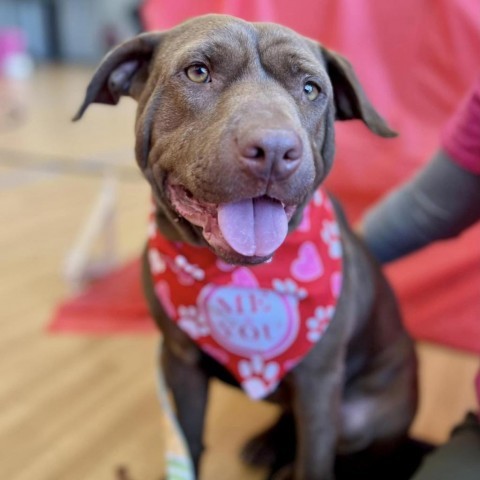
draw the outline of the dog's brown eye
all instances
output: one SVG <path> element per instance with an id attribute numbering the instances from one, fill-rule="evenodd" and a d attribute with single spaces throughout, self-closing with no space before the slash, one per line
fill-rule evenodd
<path id="1" fill-rule="evenodd" d="M 197 65 L 192 65 L 186 69 L 186 73 L 188 78 L 192 81 L 196 83 L 206 83 L 210 82 L 210 73 L 208 69 L 205 65 L 199 64 L 195 64 Z"/>
<path id="2" fill-rule="evenodd" d="M 305 83 L 304 88 L 304 92 L 308 100 L 312 101 L 316 99 L 320 94 L 320 90 L 318 86 L 314 83 L 310 81 L 309 81 Z"/>

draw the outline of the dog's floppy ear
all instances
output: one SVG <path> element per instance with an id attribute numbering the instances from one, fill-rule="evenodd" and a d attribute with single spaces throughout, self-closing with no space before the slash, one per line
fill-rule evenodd
<path id="1" fill-rule="evenodd" d="M 115 106 L 119 101 L 121 96 L 129 95 L 137 100 L 148 77 L 148 68 L 155 49 L 162 37 L 162 32 L 147 32 L 139 35 L 121 44 L 106 55 L 89 83 L 84 101 L 73 120 L 78 121 L 91 103 L 101 103 Z"/>
<path id="2" fill-rule="evenodd" d="M 341 120 L 358 119 L 362 120 L 371 131 L 380 136 L 385 137 L 394 137 L 398 134 L 391 130 L 386 122 L 374 108 L 365 93 L 349 61 L 341 55 L 333 51 L 321 46 L 321 50 L 326 64 L 327 71 L 333 87 L 336 112 L 336 119 Z"/>

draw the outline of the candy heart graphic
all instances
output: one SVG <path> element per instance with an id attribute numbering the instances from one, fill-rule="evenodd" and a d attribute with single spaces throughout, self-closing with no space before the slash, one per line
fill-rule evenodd
<path id="1" fill-rule="evenodd" d="M 211 335 L 219 345 L 229 351 L 241 356 L 259 355 L 263 358 L 268 359 L 285 351 L 297 337 L 299 322 L 298 301 L 270 290 L 240 286 L 222 286 L 218 287 L 206 286 L 201 292 L 198 301 L 198 311 L 206 319 Z"/>
<path id="2" fill-rule="evenodd" d="M 297 258 L 292 263 L 291 268 L 291 272 L 294 278 L 300 281 L 307 282 L 313 281 L 319 278 L 324 272 L 324 268 L 322 260 L 314 244 L 314 243 L 307 241 L 300 246 Z"/>

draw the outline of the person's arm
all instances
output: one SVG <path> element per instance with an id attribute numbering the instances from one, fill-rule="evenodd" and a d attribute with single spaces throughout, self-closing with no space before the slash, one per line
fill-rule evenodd
<path id="1" fill-rule="evenodd" d="M 444 150 L 439 150 L 427 166 L 414 178 L 394 191 L 370 210 L 363 220 L 361 230 L 365 241 L 375 256 L 382 262 L 391 261 L 416 250 L 434 241 L 453 237 L 480 219 L 480 175 L 468 171 L 457 165 Z"/>

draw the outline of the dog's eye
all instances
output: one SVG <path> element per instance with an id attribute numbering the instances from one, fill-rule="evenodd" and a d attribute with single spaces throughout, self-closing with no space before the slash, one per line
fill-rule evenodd
<path id="1" fill-rule="evenodd" d="M 196 83 L 207 83 L 211 81 L 209 69 L 205 65 L 201 64 L 196 64 L 192 65 L 186 69 L 186 74 L 188 78 L 192 81 Z"/>
<path id="2" fill-rule="evenodd" d="M 312 101 L 316 99 L 320 94 L 321 92 L 319 87 L 314 83 L 310 81 L 306 82 L 303 89 L 306 96 L 308 100 Z"/>

